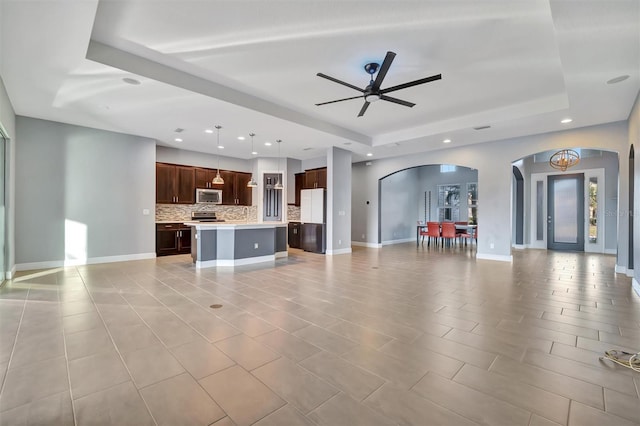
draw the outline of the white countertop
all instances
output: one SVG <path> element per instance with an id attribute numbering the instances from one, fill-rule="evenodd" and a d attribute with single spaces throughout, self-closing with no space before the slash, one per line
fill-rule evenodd
<path id="1" fill-rule="evenodd" d="M 215 222 L 186 221 L 182 224 L 195 227 L 195 229 L 216 229 L 220 228 L 245 229 L 249 229 L 270 228 L 287 226 L 287 222 L 251 222 L 237 221 Z"/>

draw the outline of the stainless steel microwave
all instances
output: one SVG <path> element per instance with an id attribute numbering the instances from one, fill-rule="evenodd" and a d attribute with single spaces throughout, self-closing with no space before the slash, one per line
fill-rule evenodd
<path id="1" fill-rule="evenodd" d="M 222 204 L 222 190 L 212 189 L 202 189 L 198 188 L 196 191 L 196 203 L 209 204 Z"/>

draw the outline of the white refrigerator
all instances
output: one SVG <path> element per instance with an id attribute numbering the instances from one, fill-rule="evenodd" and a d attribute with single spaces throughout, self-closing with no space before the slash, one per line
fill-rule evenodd
<path id="1" fill-rule="evenodd" d="M 326 241 L 326 226 L 325 222 L 326 212 L 326 190 L 321 187 L 316 189 L 309 189 L 301 190 L 301 248 L 306 251 L 320 253 L 325 253 Z"/>

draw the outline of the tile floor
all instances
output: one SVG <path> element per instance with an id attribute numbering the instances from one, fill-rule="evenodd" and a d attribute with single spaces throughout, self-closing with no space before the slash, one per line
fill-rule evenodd
<path id="1" fill-rule="evenodd" d="M 0 424 L 67 425 L 326 425 L 623 425 L 640 424 L 640 374 L 598 359 L 604 350 L 612 348 L 640 351 L 640 298 L 632 292 L 629 277 L 614 274 L 613 256 L 537 251 L 515 251 L 513 264 L 474 260 L 469 249 L 416 247 L 409 243 L 376 250 L 355 247 L 353 254 L 329 257 L 292 250 L 290 256 L 273 264 L 195 271 L 188 256 L 21 273 L 0 291 Z"/>

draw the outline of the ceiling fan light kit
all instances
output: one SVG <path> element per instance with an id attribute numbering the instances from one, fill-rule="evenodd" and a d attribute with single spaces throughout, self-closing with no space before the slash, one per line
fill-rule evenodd
<path id="1" fill-rule="evenodd" d="M 374 63 L 369 63 L 364 66 L 365 71 L 370 75 L 370 82 L 364 89 L 322 73 L 317 73 L 318 76 L 353 89 L 362 93 L 361 95 L 320 103 L 315 106 L 320 106 L 354 99 L 363 98 L 364 103 L 357 117 L 363 116 L 371 103 L 381 100 L 409 107 L 415 106 L 415 104 L 407 101 L 385 95 L 388 93 L 441 79 L 441 74 L 439 74 L 387 88 L 381 90 L 381 85 L 396 55 L 394 52 L 388 51 L 382 64 Z M 373 76 L 377 71 L 377 75 L 374 81 Z"/>

